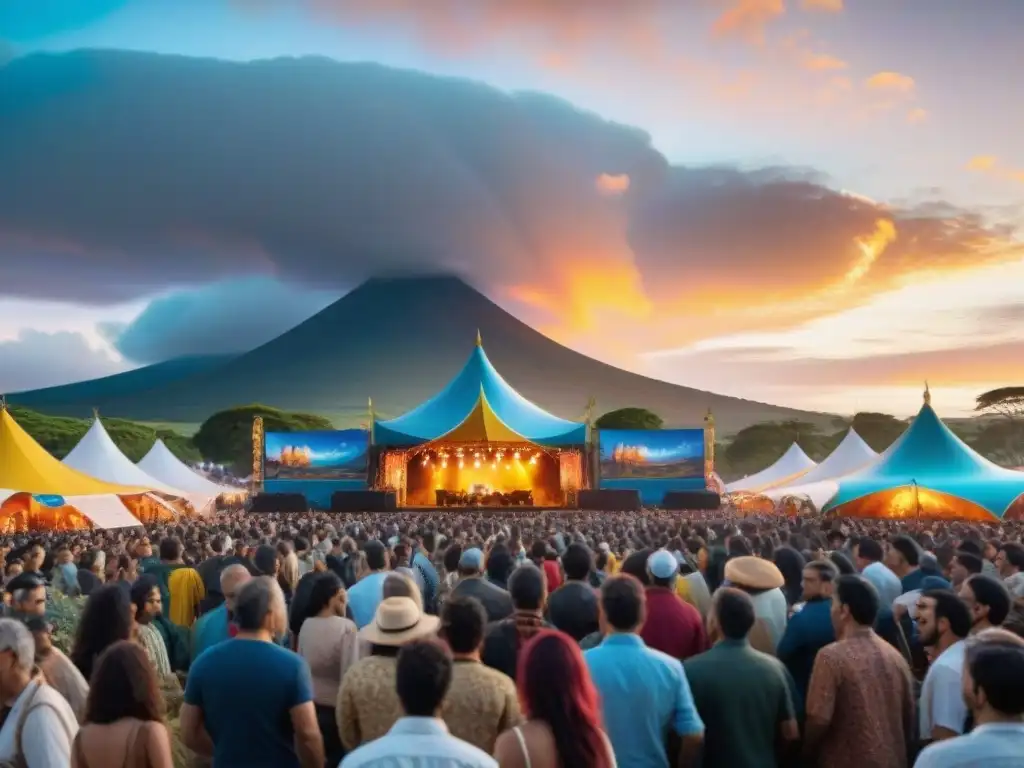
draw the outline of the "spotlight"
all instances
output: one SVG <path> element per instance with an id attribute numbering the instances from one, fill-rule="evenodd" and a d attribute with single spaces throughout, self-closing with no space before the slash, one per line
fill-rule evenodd
<path id="1" fill-rule="evenodd" d="M 530 458 L 529 463 L 534 465 L 537 463 L 537 459 L 536 455 L 535 455 Z"/>
<path id="2" fill-rule="evenodd" d="M 428 464 L 429 460 L 428 458 L 424 458 L 422 461 L 422 465 L 425 466 Z"/>
<path id="3" fill-rule="evenodd" d="M 497 467 L 496 463 L 492 462 L 491 467 L 492 470 L 495 470 Z"/>
<path id="4" fill-rule="evenodd" d="M 510 470 L 512 468 L 512 464 L 511 463 L 507 463 L 505 466 L 506 470 Z"/>
<path id="5" fill-rule="evenodd" d="M 447 461 L 445 458 L 443 461 L 442 459 L 441 466 L 443 468 L 447 468 Z"/>
<path id="6" fill-rule="evenodd" d="M 479 468 L 481 465 L 481 463 L 479 459 L 478 459 L 474 461 L 474 466 L 475 468 Z"/>
<path id="7" fill-rule="evenodd" d="M 520 458 L 520 453 L 519 451 L 515 451 L 513 458 L 518 461 Z"/>
<path id="8" fill-rule="evenodd" d="M 458 462 L 458 468 L 461 469 L 464 467 L 464 462 L 462 458 L 460 458 Z"/>

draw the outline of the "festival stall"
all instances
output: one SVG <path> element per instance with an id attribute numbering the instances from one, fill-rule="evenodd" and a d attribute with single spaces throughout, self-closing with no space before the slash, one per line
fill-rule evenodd
<path id="1" fill-rule="evenodd" d="M 821 510 L 836 493 L 839 487 L 837 480 L 865 468 L 878 460 L 878 454 L 851 427 L 838 446 L 820 463 L 802 475 L 796 485 L 788 484 L 766 490 L 764 494 L 775 503 L 785 514 L 796 508 L 799 513 L 804 513 L 808 505 L 815 511 Z"/>
<path id="2" fill-rule="evenodd" d="M 175 519 L 174 510 L 145 488 L 105 482 L 75 470 L 63 464 L 52 456 L 20 427 L 5 407 L 0 404 L 0 488 L 8 489 L 0 492 L 0 534 L 4 535 L 31 530 L 70 530 L 96 527 L 105 529 L 137 526 L 144 522 L 169 521 Z"/>
<path id="3" fill-rule="evenodd" d="M 1024 495 L 1024 475 L 992 463 L 971 449 L 942 422 L 932 408 L 930 394 L 926 388 L 924 404 L 909 428 L 876 462 L 838 481 L 839 490 L 822 511 L 848 516 L 890 519 L 952 519 L 991 522 L 1020 514 Z"/>
<path id="4" fill-rule="evenodd" d="M 372 439 L 377 453 L 375 488 L 395 490 L 401 506 L 426 506 L 468 504 L 533 505 L 558 506 L 572 503 L 577 490 L 588 486 L 584 452 L 587 435 L 587 424 L 568 421 L 551 414 L 524 398 L 500 376 L 487 357 L 478 332 L 476 346 L 458 375 L 437 395 L 403 415 L 391 420 L 373 421 Z"/>
<path id="5" fill-rule="evenodd" d="M 211 509 L 217 494 L 193 492 L 175 487 L 152 476 L 131 461 L 115 444 L 96 415 L 90 428 L 78 443 L 64 459 L 62 464 L 103 481 L 119 485 L 141 487 L 159 493 L 165 497 L 165 502 L 181 514 L 202 513 Z"/>

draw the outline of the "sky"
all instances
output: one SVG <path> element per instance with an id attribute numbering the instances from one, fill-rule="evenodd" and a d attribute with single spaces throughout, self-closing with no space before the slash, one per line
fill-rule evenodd
<path id="1" fill-rule="evenodd" d="M 243 351 L 293 326 L 380 269 L 424 267 L 458 270 L 504 307 L 561 343 L 636 372 L 729 395 L 842 414 L 871 410 L 907 415 L 917 411 L 926 379 L 941 414 L 963 416 L 982 390 L 1024 382 L 1024 108 L 1019 48 L 1024 3 L 947 0 L 433 0 L 203 0 L 7 0 L 0 13 L 0 143 L 0 323 L 0 390 L 13 391 L 98 376 L 184 354 Z"/>

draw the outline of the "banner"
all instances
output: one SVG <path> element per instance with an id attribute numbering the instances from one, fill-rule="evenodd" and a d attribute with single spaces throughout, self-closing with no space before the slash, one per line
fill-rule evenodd
<path id="1" fill-rule="evenodd" d="M 264 480 L 353 480 L 366 478 L 368 462 L 369 431 L 361 429 L 306 432 L 266 432 L 264 439 Z"/>
<path id="2" fill-rule="evenodd" d="M 600 432 L 600 475 L 602 479 L 634 478 L 639 479 L 675 479 L 704 477 L 704 429 L 648 430 L 601 430 Z"/>

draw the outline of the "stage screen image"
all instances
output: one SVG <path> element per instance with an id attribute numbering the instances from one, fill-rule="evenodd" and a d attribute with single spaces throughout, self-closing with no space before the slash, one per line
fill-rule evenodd
<path id="1" fill-rule="evenodd" d="M 559 465 L 557 456 L 523 446 L 521 450 L 510 449 L 502 453 L 492 450 L 471 451 L 460 457 L 452 453 L 446 455 L 433 452 L 410 457 L 407 467 L 406 504 L 410 506 L 432 506 L 442 504 L 440 492 L 449 492 L 476 496 L 475 503 L 488 504 L 487 497 L 497 494 L 518 496 L 529 492 L 529 505 L 561 505 L 562 496 L 559 486 Z"/>
<path id="2" fill-rule="evenodd" d="M 600 430 L 600 475 L 602 479 L 612 480 L 622 478 L 648 479 L 676 479 L 703 478 L 705 470 L 704 463 L 704 429 L 677 429 L 673 430 Z"/>
<path id="3" fill-rule="evenodd" d="M 365 480 L 367 472 L 369 441 L 369 431 L 360 429 L 283 433 L 279 432 L 266 432 L 264 439 L 265 450 L 264 471 L 265 480 Z"/>

